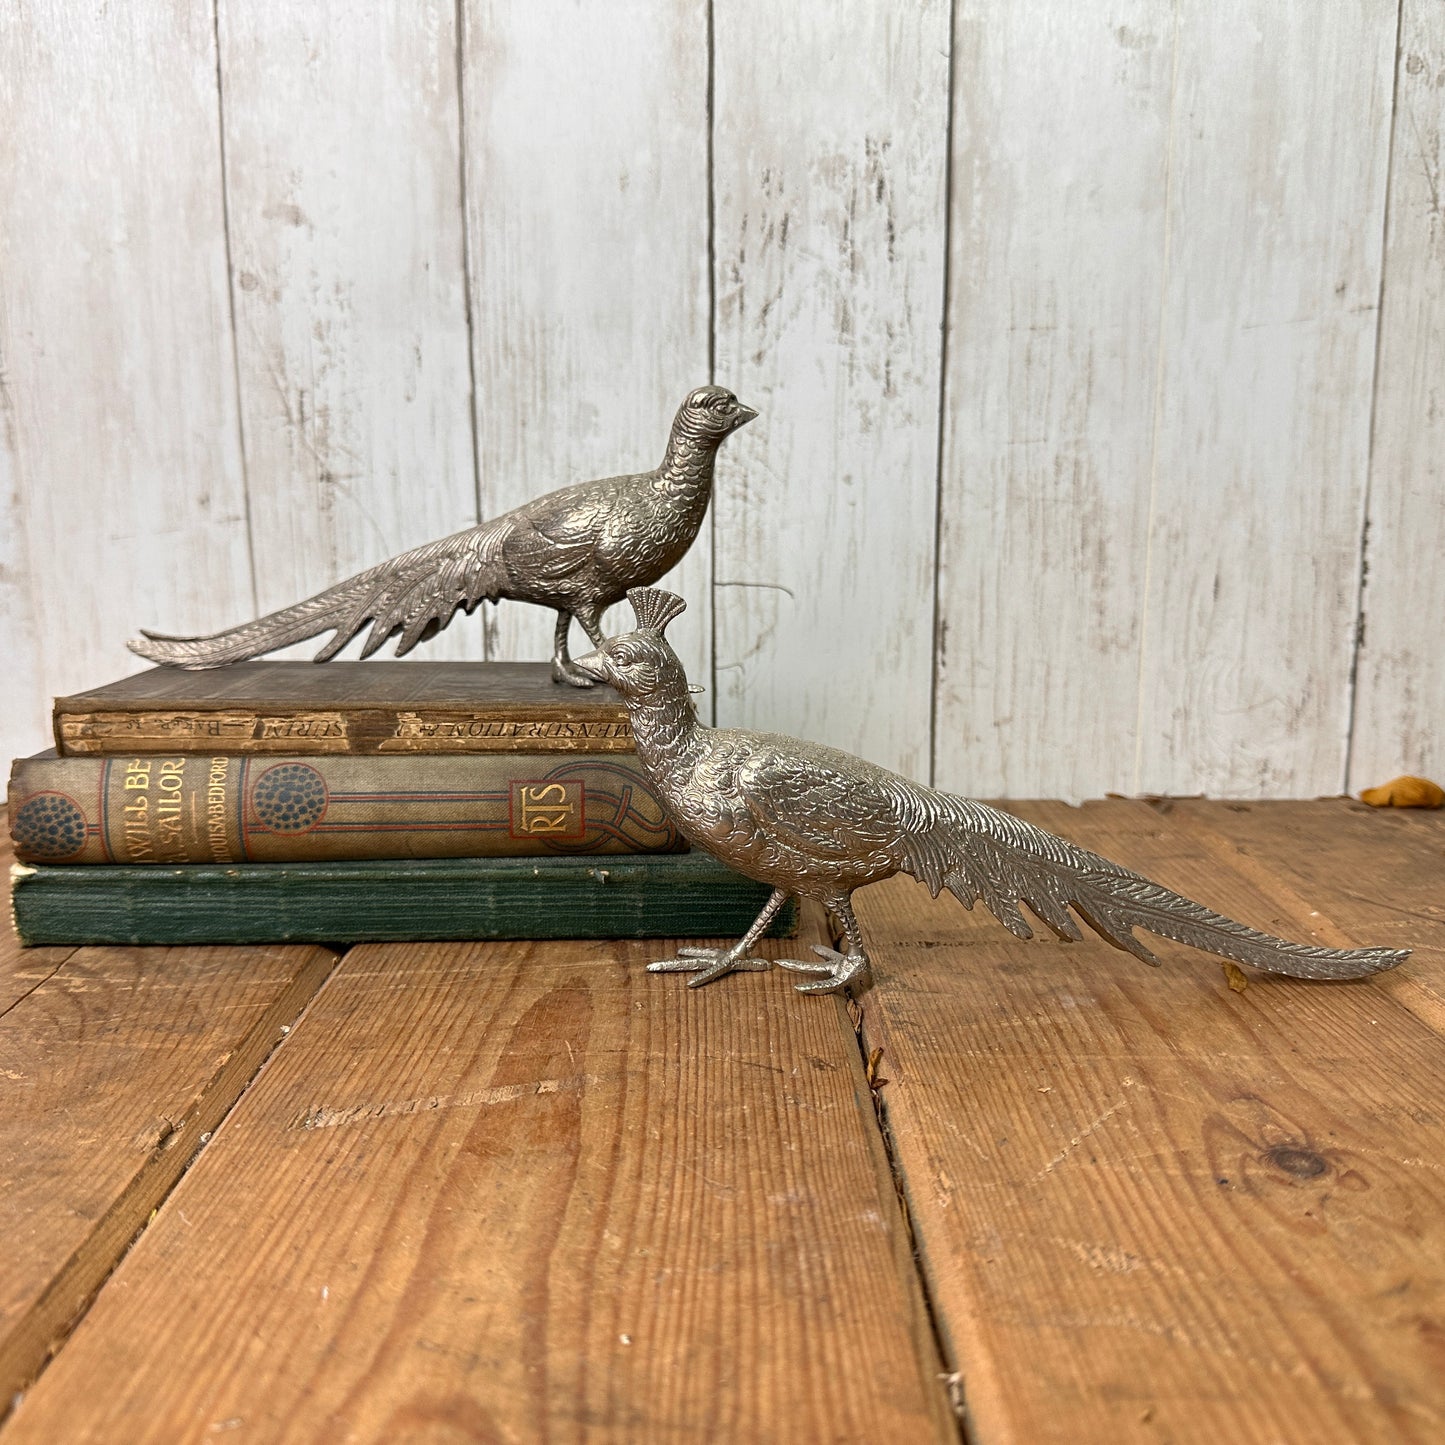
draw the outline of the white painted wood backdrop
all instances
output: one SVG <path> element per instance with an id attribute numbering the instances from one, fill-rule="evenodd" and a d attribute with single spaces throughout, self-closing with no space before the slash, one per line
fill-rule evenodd
<path id="1" fill-rule="evenodd" d="M 5 751 L 44 747 L 49 697 L 134 670 L 122 641 L 140 625 L 206 630 L 294 600 L 353 570 L 569 481 L 654 463 L 682 393 L 712 374 L 763 413 L 723 450 L 712 522 L 674 579 L 692 605 L 674 630 L 720 721 L 804 732 L 963 792 L 1017 796 L 1159 791 L 1249 796 L 1330 794 L 1410 771 L 1445 774 L 1445 202 L 1445 9 L 1435 0 L 1359 0 L 1262 7 L 1239 0 L 930 0 L 775 7 L 756 0 L 221 0 L 191 5 L 27 0 L 0 9 L 0 582 Z M 431 656 L 545 656 L 550 619 L 510 604 L 444 633 Z"/>

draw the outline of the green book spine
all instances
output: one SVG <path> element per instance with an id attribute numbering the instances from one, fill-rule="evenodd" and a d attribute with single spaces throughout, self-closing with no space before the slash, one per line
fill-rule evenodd
<path id="1" fill-rule="evenodd" d="M 677 851 L 685 847 L 633 754 L 507 754 L 478 756 L 336 757 L 263 757 L 239 755 L 60 757 L 45 755 L 16 762 L 10 781 L 9 822 L 17 859 L 35 864 L 134 865 L 617 854 Z"/>
<path id="2" fill-rule="evenodd" d="M 769 896 L 769 888 L 732 872 L 704 853 L 609 859 L 484 859 L 216 866 L 71 868 L 17 865 L 12 869 L 14 927 L 24 945 L 318 943 L 500 939 L 695 937 L 737 938 L 753 922 Z M 788 937 L 796 928 L 796 905 L 789 903 L 771 933 Z"/>

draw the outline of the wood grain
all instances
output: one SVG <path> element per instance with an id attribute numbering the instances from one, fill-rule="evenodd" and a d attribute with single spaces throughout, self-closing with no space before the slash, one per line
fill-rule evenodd
<path id="1" fill-rule="evenodd" d="M 407 1438 L 793 1441 L 952 1438 L 853 1030 L 841 1006 L 799 1007 L 781 975 L 746 975 L 697 993 L 642 969 L 657 945 L 503 945 L 357 948 L 176 1191 L 9 1426 L 6 1445 L 35 1440 L 191 1441 L 231 1428 L 251 1438 Z"/>
<path id="2" fill-rule="evenodd" d="M 1220 805 L 1191 800 L 1163 800 L 1157 805 L 1178 826 L 1190 831 L 1234 868 L 1247 871 L 1284 897 L 1292 895 L 1313 905 L 1305 911 L 1333 925 L 1340 937 L 1321 942 L 1405 948 L 1413 951 L 1407 965 L 1380 978 L 1378 985 L 1441 1033 L 1445 1033 L 1445 813 L 1372 808 L 1344 798 L 1311 801 Z"/>
<path id="3" fill-rule="evenodd" d="M 24 956 L 35 972 L 29 989 L 0 1016 L 0 1228 L 7 1242 L 0 1265 L 0 1398 L 7 1403 L 28 1385 L 125 1251 L 334 964 L 335 955 L 318 947 L 34 950 Z"/>
<path id="4" fill-rule="evenodd" d="M 1083 797 L 1132 782 L 1147 534 L 1152 422 L 1158 376 L 1159 304 L 1163 278 L 1174 17 L 1166 0 L 1058 5 L 964 0 L 955 20 L 948 365 L 939 532 L 935 779 L 938 786 L 974 795 Z"/>
<path id="5" fill-rule="evenodd" d="M 1201 784 L 1220 796 L 1300 796 L 1337 790 L 1343 777 L 1379 290 L 1396 10 L 1376 5 L 1261 11 L 1242 0 L 1180 13 L 1166 203 L 1166 268 L 1161 294 L 1158 400 L 1153 425 L 1149 537 L 1140 661 L 1140 720 L 1133 791 L 1189 793 Z"/>
<path id="6" fill-rule="evenodd" d="M 65 946 L 26 948 L 21 946 L 7 917 L 0 935 L 0 1018 L 54 974 L 75 950 Z M 13 863 L 7 859 L 5 866 L 8 873 Z"/>
<path id="7" fill-rule="evenodd" d="M 491 516 L 565 484 L 652 468 L 661 462 L 672 417 L 690 389 L 708 380 L 707 6 L 700 0 L 626 0 L 600 7 L 551 0 L 520 6 L 496 0 L 466 0 L 462 44 L 466 183 L 481 510 Z M 711 560 L 707 524 L 686 560 L 662 583 L 689 599 L 689 612 L 669 633 L 693 676 L 706 683 L 711 669 Z M 493 657 L 549 657 L 555 618 L 535 608 L 507 604 L 486 613 Z M 734 439 L 718 455 L 720 477 L 739 466 Z M 626 629 L 632 619 L 625 606 L 604 624 L 612 632 Z M 573 645 L 587 646 L 576 627 Z"/>
<path id="8" fill-rule="evenodd" d="M 1436 1439 L 1445 1420 L 1439 1340 L 1445 1319 L 1438 1088 L 1445 1043 L 1374 982 L 1329 986 L 1252 976 L 1243 995 L 1232 993 L 1215 960 L 1164 944 L 1165 968 L 1154 971 L 1099 943 L 1016 942 L 998 926 L 899 879 L 858 895 L 859 913 L 875 950 L 882 982 L 864 1002 L 864 1039 L 882 1049 L 886 1115 L 945 1346 L 959 1369 L 970 1427 L 981 1442 Z M 1309 927 L 1183 830 L 1139 803 L 1068 809 L 1056 804 L 1019 809 L 1035 820 L 1258 925 L 1308 937 Z"/>
<path id="9" fill-rule="evenodd" d="M 947 101 L 948 6 L 939 0 L 907 6 L 786 7 L 736 0 L 715 8 L 714 169 L 718 373 L 763 414 L 735 440 L 737 465 L 722 479 L 715 508 L 719 721 L 791 732 L 844 747 L 919 778 L 928 774 L 940 350 Z"/>
<path id="10" fill-rule="evenodd" d="M 254 569 L 259 607 L 267 611 L 295 602 L 407 548 L 450 534 L 477 522 L 460 166 L 455 21 L 453 0 L 395 6 L 324 0 L 302 6 L 219 2 L 220 82 L 225 131 L 226 182 Z M 482 657 L 481 627 L 461 618 L 423 652 L 429 658 Z M 313 640 L 280 655 L 310 658 L 320 645 Z M 184 560 L 193 571 L 206 565 L 199 552 Z"/>
<path id="11" fill-rule="evenodd" d="M 200 627 L 219 624 L 252 606 L 225 259 L 212 24 L 208 6 L 76 6 L 53 0 L 0 8 L 0 216 L 0 476 L 7 602 L 5 747 L 26 754 L 48 745 L 41 706 L 50 697 L 142 666 L 122 646 L 127 633 L 151 617 L 184 616 Z"/>
<path id="12" fill-rule="evenodd" d="M 10 922 L 8 903 L 11 872 L 15 865 L 14 850 L 9 838 L 8 828 L 0 827 L 0 888 L 4 888 L 7 901 L 6 918 L 0 925 L 0 1017 L 52 975 L 75 950 L 68 947 L 22 948 Z M 4 812 L 0 809 L 0 823 L 4 820 Z"/>
<path id="13" fill-rule="evenodd" d="M 1445 576 L 1438 563 L 1445 549 L 1445 363 L 1445 55 L 1438 8 L 1422 0 L 1406 0 L 1401 6 L 1384 279 L 1381 306 L 1364 586 L 1349 787 L 1354 792 L 1405 772 L 1445 777 L 1445 744 L 1438 724 L 1445 713 L 1445 673 L 1427 620 L 1445 616 Z"/>

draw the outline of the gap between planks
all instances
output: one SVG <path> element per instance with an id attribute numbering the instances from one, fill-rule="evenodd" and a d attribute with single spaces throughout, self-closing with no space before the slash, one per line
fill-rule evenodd
<path id="1" fill-rule="evenodd" d="M 864 1000 L 851 994 L 836 1001 L 853 1034 L 857 1051 L 858 1065 L 869 1092 L 880 1145 L 908 1247 L 911 1270 L 916 1279 L 928 1337 L 927 1347 L 938 1364 L 937 1377 L 943 1387 L 960 1441 L 966 1441 L 963 1374 L 949 1340 L 947 1326 L 925 1262 L 922 1243 L 910 1199 L 908 1176 L 889 1124 L 887 1106 L 882 1091 L 888 1080 L 880 1072 L 886 1063 L 884 1046 L 873 1046 L 865 1035 Z M 826 929 L 834 949 L 847 949 L 848 941 L 832 915 L 810 901 L 803 905 L 811 917 L 821 914 L 820 926 Z"/>
<path id="2" fill-rule="evenodd" d="M 385 976 L 404 962 L 396 945 L 356 951 L 279 1051 L 224 1131 L 158 1218 L 11 1423 L 5 1439 L 51 1438 L 102 1425 L 97 1410 L 139 1428 L 177 1421 L 194 1405 L 208 1419 L 244 1417 L 259 1428 L 290 1386 L 305 1384 L 302 1413 L 345 1383 L 351 1314 L 390 1310 L 391 1294 L 364 1289 L 348 1303 L 347 1259 L 368 1260 L 390 1280 L 405 1264 L 408 1239 L 436 1237 L 403 1293 L 420 1300 L 420 1314 L 366 1337 L 391 1341 L 399 1368 L 410 1355 L 406 1340 L 427 1351 L 420 1373 L 452 1380 L 443 1398 L 506 1415 L 520 1408 L 671 1419 L 777 1411 L 819 1424 L 889 1420 L 909 1437 L 957 1441 L 906 1222 L 893 1212 L 899 1197 L 846 1002 L 797 999 L 779 975 L 733 979 L 731 988 L 692 993 L 673 980 L 648 980 L 639 969 L 654 944 L 609 946 L 612 966 L 551 977 L 557 946 L 532 948 L 513 977 L 520 945 L 481 945 L 501 976 L 478 958 L 459 998 L 457 966 L 476 946 L 427 945 L 427 967 Z M 538 1277 L 569 1297 L 601 1331 L 583 1330 L 574 1353 L 555 1340 L 541 1373 L 575 1374 L 588 1400 L 552 1389 L 528 1405 L 538 1387 L 501 1337 L 536 1329 L 508 1307 L 478 1336 L 477 1292 L 501 1307 L 519 1290 L 530 1320 Z M 329 1282 L 337 1348 L 306 1364 L 314 1339 L 305 1319 L 275 1326 L 304 1356 L 275 1340 L 245 1367 L 224 1360 L 254 1337 L 257 1313 L 295 1315 L 285 1301 L 313 1275 Z M 547 1220 L 562 1205 L 547 1183 L 557 1142 L 535 1132 L 556 1109 L 587 1112 L 592 1149 L 582 1151 L 583 1184 L 549 1255 Z M 240 1208 L 239 1223 L 271 1215 L 237 1203 L 249 1187 L 297 1200 L 296 1151 L 314 1163 L 305 1171 L 310 1213 L 329 1222 L 318 1232 L 288 1210 L 244 1248 L 210 1214 Z M 380 1166 L 327 1180 L 336 1152 L 389 1157 L 404 1137 L 423 1150 L 423 1194 L 406 1184 L 394 1217 L 384 1197 L 394 1171 Z M 140 1322 L 192 1314 L 176 1297 L 198 1289 L 205 1300 L 228 1300 L 208 1345 L 148 1341 Z M 440 1161 L 464 1172 L 494 1157 L 533 1161 L 497 1202 L 466 1205 Z M 417 1408 L 427 1392 L 420 1378 L 368 1384 L 370 1369 L 343 1391 L 349 1411 Z M 519 1027 L 492 1016 L 497 1009 L 545 1027 L 487 1068 L 449 1077 L 460 1058 Z M 601 993 L 573 1056 L 567 1015 L 543 1006 L 559 989 Z M 487 1338 L 499 1372 L 480 1397 L 456 1371 L 466 1342 Z M 476 1209 L 491 1210 L 481 1236 L 447 1264 L 434 1253 Z M 609 1130 L 616 1132 L 623 1178 L 589 1160 Z M 648 1245 L 651 1261 L 634 1261 L 601 1226 L 610 1215 L 623 1235 Z M 670 1263 L 687 1265 L 660 1294 L 642 1278 Z M 384 1251 L 363 1248 L 358 1236 L 392 1218 Z M 664 1357 L 691 1349 L 692 1368 L 656 1373 Z M 115 1376 L 115 1392 L 78 1389 L 99 1370 Z M 659 1187 L 660 1217 L 628 1207 Z M 425 1005 L 392 1004 L 403 977 Z M 282 1276 L 256 1265 L 256 1252 L 288 1261 Z M 386 1018 L 365 1019 L 396 1006 L 403 1037 L 392 1038 Z M 579 1332 L 565 1307 L 552 1327 L 569 1338 Z M 501 1263 L 474 1271 L 481 1240 Z M 436 1133 L 464 1143 L 459 1156 L 434 1146 Z M 609 1338 L 632 1346 L 614 1357 L 600 1376 Z M 737 1289 L 762 1307 L 738 1316 Z M 569 1071 L 599 1087 L 568 1089 Z M 651 1144 L 649 1124 L 663 1125 L 665 1145 Z M 615 1123 L 607 1100 L 622 1081 Z M 240 1288 L 257 1268 L 260 1293 Z M 823 938 L 815 915 L 803 937 Z M 263 1391 L 254 1386 L 270 1370 L 277 1376 Z M 338 1189 L 334 1206 L 323 1205 L 327 1187 Z M 437 966 L 452 977 L 428 984 Z"/>
<path id="3" fill-rule="evenodd" d="M 198 1087 L 188 1108 L 176 1120 L 164 1120 L 151 1151 L 39 1293 L 0 1338 L 0 1427 L 21 1397 L 39 1379 L 175 1187 L 319 993 L 339 963 L 340 953 L 309 947 L 309 957 L 270 1001 L 239 1041 L 224 1052 L 219 1067 Z M 96 950 L 35 950 L 39 953 L 63 952 L 64 957 L 36 984 L 0 1014 L 11 1013 L 76 959 Z"/>
<path id="4" fill-rule="evenodd" d="M 1201 1440 L 1263 1431 L 1284 1442 L 1383 1427 L 1423 1440 L 1445 1414 L 1426 1359 L 1443 1285 L 1428 1251 L 1440 1200 L 1424 1113 L 1441 1045 L 1434 1009 L 1419 1007 L 1440 982 L 1442 924 L 1423 908 L 1400 907 L 1438 876 L 1445 833 L 1413 819 L 1393 825 L 1398 864 L 1357 851 L 1389 823 L 1365 817 L 1321 864 L 1342 823 L 1330 805 L 1265 805 L 1246 820 L 1219 804 L 1191 803 L 1172 821 L 1134 801 L 1065 809 L 1058 805 L 1009 805 L 1028 818 L 1270 929 L 1331 944 L 1419 944 L 1412 990 L 1398 989 L 1411 968 L 1353 985 L 1314 985 L 1259 978 L 1242 998 L 1226 990 L 1214 959 L 1180 950 L 1161 973 L 1147 973 L 1103 945 L 1018 944 L 990 918 L 928 900 L 903 879 L 868 892 L 859 909 L 883 967 L 882 987 L 863 1001 L 863 1046 L 897 1048 L 882 1099 L 948 1361 L 962 1361 L 966 1428 L 987 1441 Z M 1358 882 L 1363 867 L 1380 878 L 1378 901 L 1335 919 L 1339 879 Z M 1253 861 L 1240 868 L 1229 834 L 1249 821 Z M 1280 881 L 1290 855 L 1303 859 L 1289 882 Z M 1415 874 L 1394 887 L 1411 856 Z"/>

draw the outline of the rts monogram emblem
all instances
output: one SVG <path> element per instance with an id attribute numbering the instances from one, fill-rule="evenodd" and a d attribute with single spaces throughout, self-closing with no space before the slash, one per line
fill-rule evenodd
<path id="1" fill-rule="evenodd" d="M 511 786 L 510 836 L 521 838 L 541 837 L 563 839 L 581 839 L 585 830 L 584 807 L 584 791 L 581 782 L 532 782 L 514 781 Z"/>

